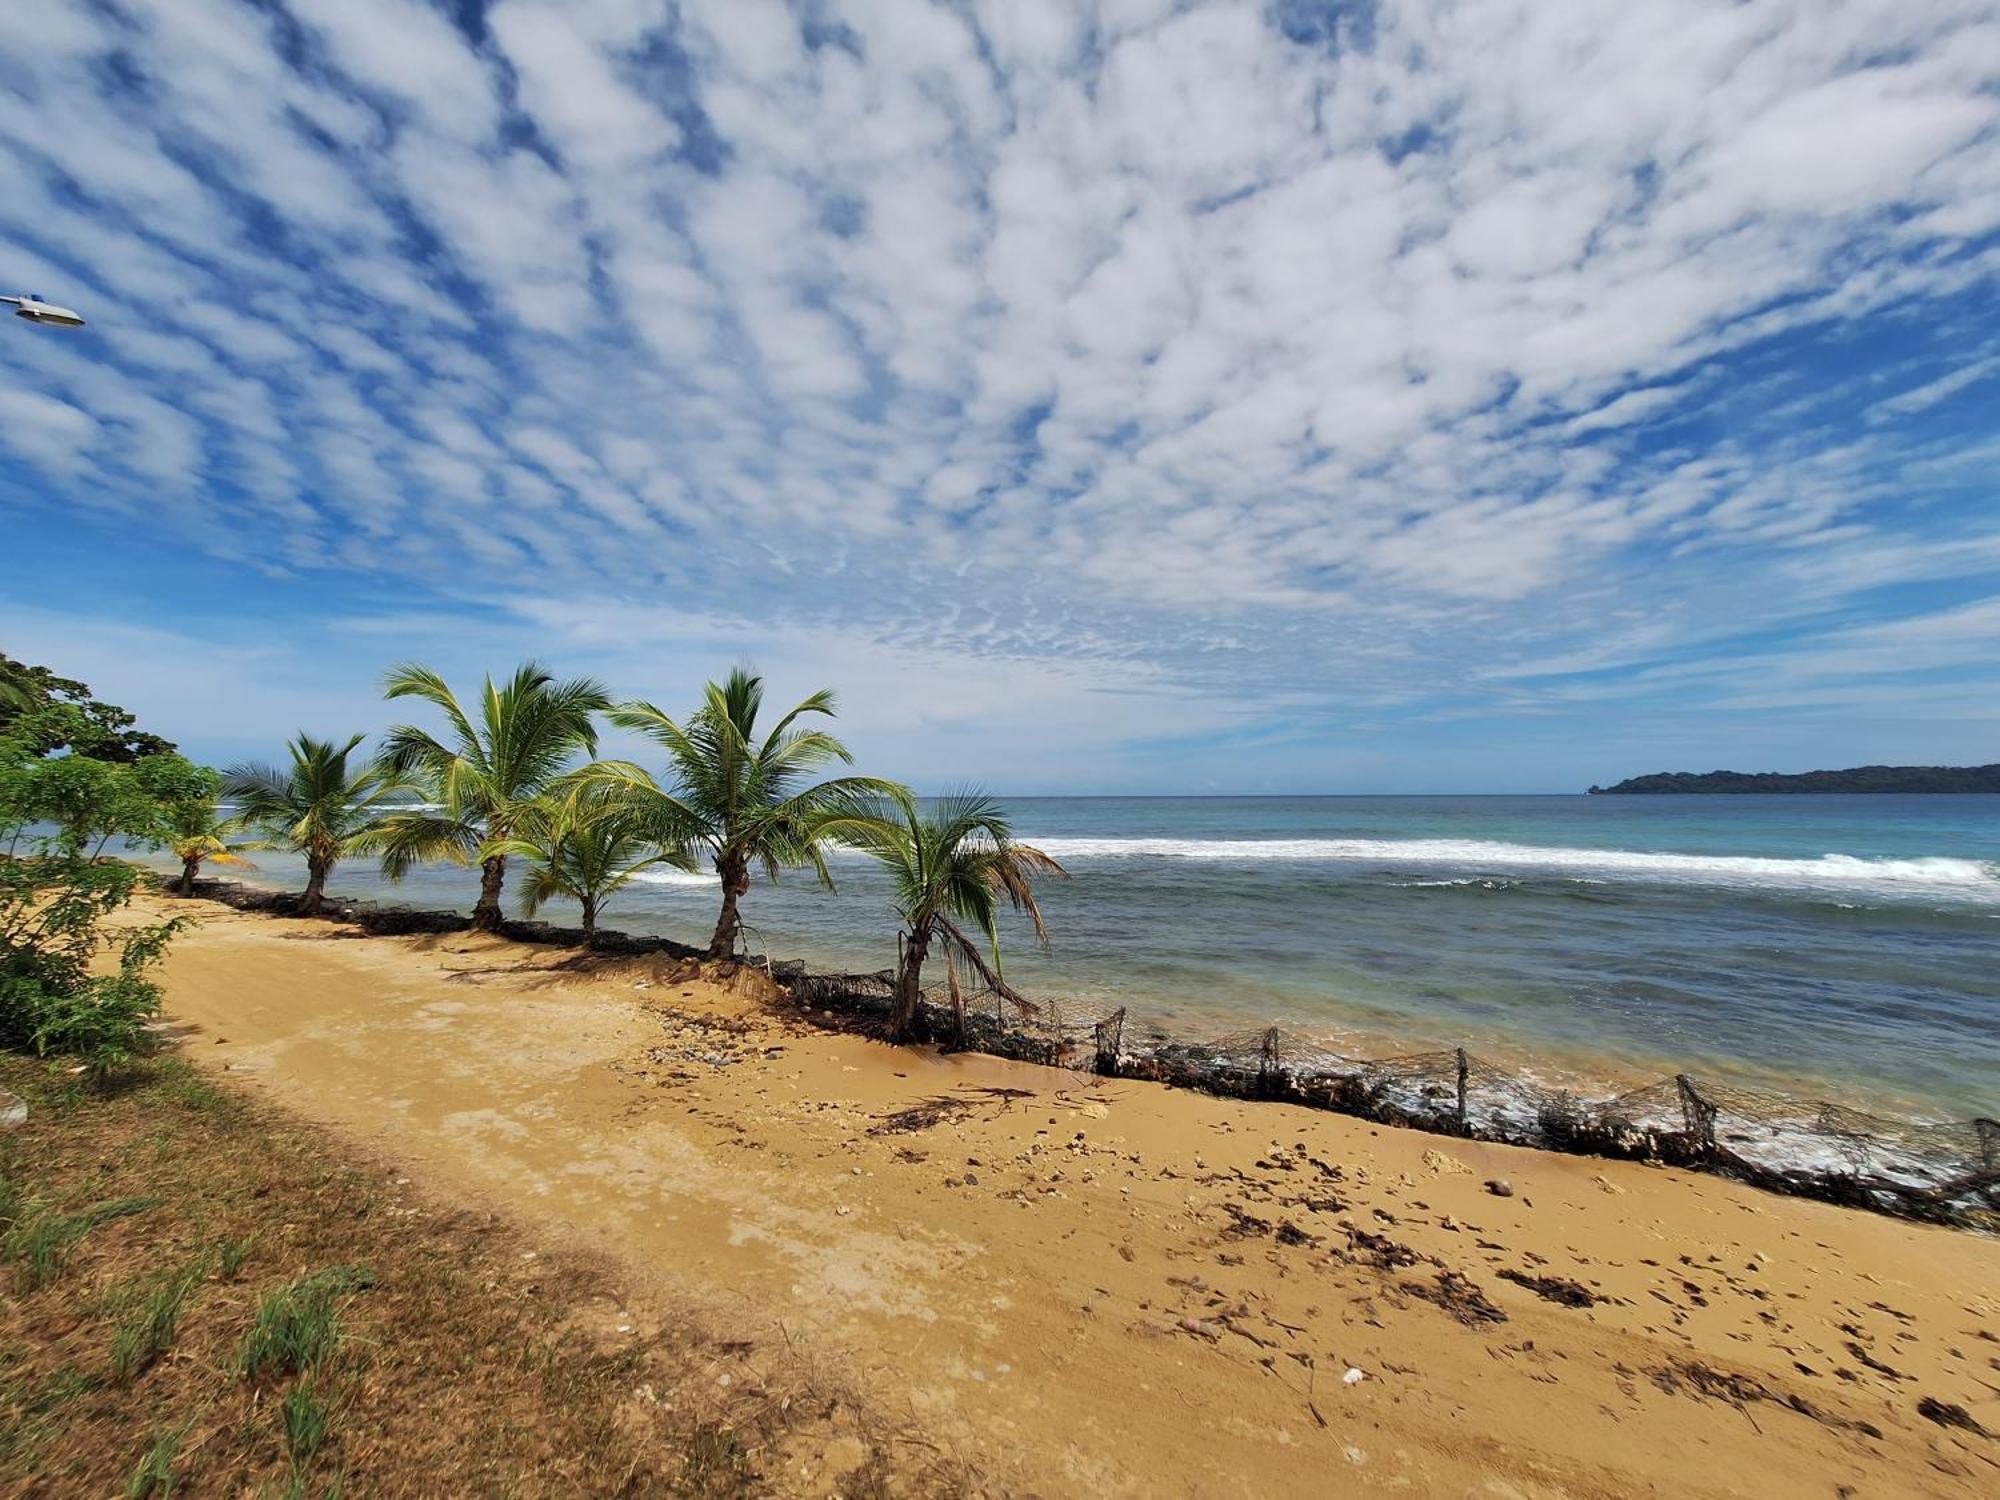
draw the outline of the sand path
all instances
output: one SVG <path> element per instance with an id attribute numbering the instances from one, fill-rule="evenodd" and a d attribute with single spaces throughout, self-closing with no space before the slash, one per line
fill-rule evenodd
<path id="1" fill-rule="evenodd" d="M 187 1053 L 388 1154 L 433 1192 L 493 1204 L 556 1239 L 583 1235 L 647 1277 L 773 1318 L 985 1473 L 994 1492 L 1083 1495 L 1863 1496 L 2000 1494 L 2000 1243 L 1754 1192 L 1693 1174 L 1452 1141 L 1282 1106 L 1232 1102 L 976 1058 L 944 1059 L 799 1027 L 722 985 L 669 982 L 655 960 L 563 970 L 564 954 L 478 938 L 354 939 L 331 928 L 206 907 L 165 966 L 169 1014 L 187 1027 Z M 880 1133 L 885 1118 L 934 1097 L 951 1101 L 928 1127 Z M 1961 1408 L 1991 1436 L 1920 1416 L 1923 1398 Z"/>

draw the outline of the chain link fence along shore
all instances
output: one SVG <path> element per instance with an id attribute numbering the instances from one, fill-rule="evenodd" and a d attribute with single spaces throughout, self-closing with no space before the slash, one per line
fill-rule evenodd
<path id="1" fill-rule="evenodd" d="M 1122 1008 L 1103 1015 L 1052 1001 L 1023 1002 L 989 990 L 954 995 L 933 985 L 922 1000 L 916 1033 L 951 1047 L 1110 1077 L 1150 1080 L 1229 1097 L 1282 1101 L 1447 1135 L 1714 1171 L 1772 1190 L 1939 1223 L 2000 1232 L 2000 1122 L 1990 1118 L 1928 1124 L 1874 1114 L 1841 1104 L 1755 1090 L 1683 1073 L 1611 1097 L 1594 1098 L 1547 1087 L 1515 1070 L 1493 1065 L 1461 1048 L 1371 1059 L 1347 1058 L 1312 1039 L 1274 1027 L 1197 1039 L 1146 1026 Z M 893 974 L 817 974 L 800 963 L 752 959 L 803 1011 L 884 1028 L 893 1005 Z M 471 925 L 463 914 L 331 899 L 323 915 L 379 935 L 463 931 Z M 698 961 L 701 951 L 665 938 L 603 931 L 595 951 L 605 956 L 662 956 Z M 293 898 L 226 882 L 203 882 L 199 894 L 244 909 L 284 912 Z M 507 922 L 502 934 L 519 941 L 580 946 L 582 932 L 541 922 Z"/>

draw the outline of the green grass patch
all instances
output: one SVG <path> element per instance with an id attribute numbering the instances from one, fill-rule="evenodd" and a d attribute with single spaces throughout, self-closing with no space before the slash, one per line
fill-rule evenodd
<path id="1" fill-rule="evenodd" d="M 158 1206 L 158 1197 L 132 1196 L 99 1202 L 77 1213 L 65 1213 L 45 1203 L 24 1203 L 0 1240 L 0 1257 L 20 1262 L 18 1279 L 23 1292 L 39 1290 L 50 1284 L 61 1272 L 78 1242 L 92 1229 L 108 1221 L 141 1213 Z"/>
<path id="2" fill-rule="evenodd" d="M 244 1342 L 241 1363 L 243 1377 L 254 1380 L 263 1374 L 303 1374 L 317 1368 L 337 1351 L 341 1340 L 340 1308 L 345 1299 L 376 1284 L 374 1273 L 365 1267 L 335 1266 L 311 1273 L 262 1298 Z"/>
<path id="3" fill-rule="evenodd" d="M 181 1270 L 158 1280 L 149 1292 L 117 1323 L 112 1342 L 112 1370 L 119 1381 L 129 1380 L 172 1347 L 188 1297 L 209 1273 L 209 1261 L 205 1255 Z"/>
<path id="4" fill-rule="evenodd" d="M 144 1452 L 132 1472 L 125 1491 L 128 1500 L 164 1500 L 173 1495 L 180 1484 L 181 1477 L 176 1471 L 174 1461 L 192 1423 L 188 1423 L 159 1435 Z"/>

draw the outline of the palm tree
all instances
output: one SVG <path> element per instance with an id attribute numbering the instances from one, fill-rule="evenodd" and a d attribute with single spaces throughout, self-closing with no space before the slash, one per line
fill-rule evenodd
<path id="1" fill-rule="evenodd" d="M 287 769 L 265 764 L 239 764 L 224 773 L 222 795 L 240 809 L 233 826 L 260 830 L 264 838 L 245 847 L 288 849 L 305 855 L 309 879 L 296 908 L 303 915 L 316 915 L 321 908 L 327 877 L 341 859 L 371 845 L 384 823 L 384 800 L 405 788 L 401 780 L 380 766 L 354 766 L 351 757 L 364 736 L 355 734 L 342 745 L 301 733 L 287 744 L 291 763 Z"/>
<path id="2" fill-rule="evenodd" d="M 692 870 L 693 861 L 680 851 L 659 849 L 622 799 L 600 787 L 583 787 L 569 797 L 547 796 L 524 809 L 513 835 L 488 845 L 494 852 L 532 860 L 532 871 L 522 894 L 522 915 L 532 919 L 545 901 L 565 896 L 580 903 L 586 947 L 594 947 L 598 915 L 607 899 L 644 870 L 661 862 Z"/>
<path id="3" fill-rule="evenodd" d="M 932 944 L 942 938 L 955 995 L 957 959 L 962 958 L 990 988 L 1019 1001 L 1001 978 L 997 918 L 1000 897 L 1030 917 L 1038 941 L 1046 947 L 1048 936 L 1033 890 L 1034 875 L 1067 876 L 1051 856 L 1014 840 L 1010 824 L 997 803 L 982 794 L 966 792 L 941 799 L 927 816 L 908 800 L 899 805 L 900 817 L 884 816 L 873 833 L 864 830 L 846 840 L 887 867 L 893 880 L 897 912 L 903 921 L 891 1037 L 899 1041 L 907 1035 L 921 999 L 921 973 Z M 959 923 L 975 928 L 991 949 L 990 966 L 976 941 Z"/>
<path id="4" fill-rule="evenodd" d="M 168 805 L 164 810 L 159 831 L 160 840 L 182 863 L 182 873 L 174 889 L 182 896 L 191 896 L 203 862 L 253 868 L 253 862 L 243 857 L 226 839 L 235 829 L 235 818 L 223 816 L 212 803 L 186 801 Z"/>
<path id="5" fill-rule="evenodd" d="M 609 715 L 617 725 L 645 733 L 668 752 L 669 785 L 664 789 L 645 771 L 628 763 L 609 762 L 590 768 L 585 776 L 617 788 L 662 847 L 706 852 L 722 883 L 722 905 L 708 951 L 713 960 L 732 956 L 741 927 L 738 902 L 749 889 L 751 867 L 759 865 L 774 882 L 782 869 L 810 866 L 829 890 L 833 885 L 823 857 L 827 842 L 867 833 L 879 819 L 873 807 L 883 801 L 899 805 L 909 794 L 898 784 L 873 777 L 845 776 L 809 784 L 809 778 L 828 762 L 853 763 L 846 745 L 822 729 L 794 727 L 803 716 L 835 716 L 834 695 L 824 689 L 799 702 L 760 740 L 757 723 L 763 696 L 762 678 L 739 666 L 720 684 L 709 682 L 702 707 L 681 723 L 646 701 L 621 705 Z"/>
<path id="6" fill-rule="evenodd" d="M 438 859 L 482 865 L 480 894 L 472 915 L 475 929 L 492 930 L 499 926 L 507 853 L 502 846 L 518 832 L 525 810 L 563 775 L 569 761 L 579 750 L 594 754 L 597 739 L 591 716 L 610 707 L 609 694 L 599 682 L 585 677 L 559 682 L 539 664 L 528 661 L 502 686 L 485 677 L 476 722 L 436 672 L 415 663 L 392 667 L 384 679 L 385 698 L 420 697 L 440 709 L 450 727 L 446 741 L 409 724 L 391 729 L 384 743 L 382 762 L 392 775 L 418 778 L 437 807 L 400 813 L 386 821 L 380 843 L 384 874 L 399 881 L 417 861 Z"/>

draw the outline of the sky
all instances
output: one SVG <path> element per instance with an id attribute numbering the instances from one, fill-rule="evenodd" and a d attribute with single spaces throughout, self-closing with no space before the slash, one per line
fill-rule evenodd
<path id="1" fill-rule="evenodd" d="M 269 757 L 288 733 L 379 730 L 381 669 L 415 657 L 467 687 L 529 655 L 675 709 L 735 661 L 755 662 L 787 700 L 830 685 L 864 767 L 928 788 L 974 781 L 1001 793 L 1560 792 L 1651 770 L 2000 761 L 2000 0 L 1409 0 L 497 0 L 9 0 L 0 46 L 0 283 L 83 311 L 83 330 L 0 326 L 0 650 L 82 678 L 203 758 Z"/>

